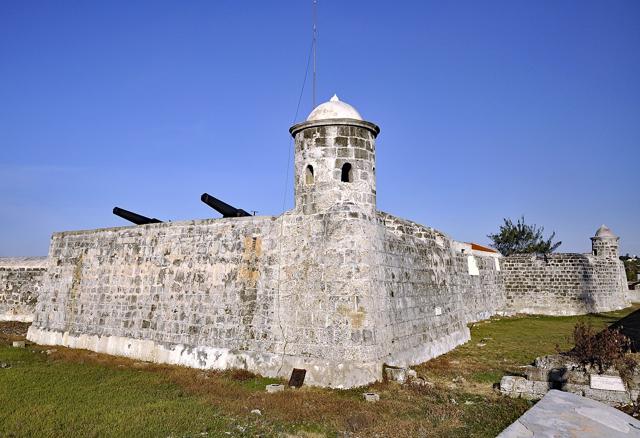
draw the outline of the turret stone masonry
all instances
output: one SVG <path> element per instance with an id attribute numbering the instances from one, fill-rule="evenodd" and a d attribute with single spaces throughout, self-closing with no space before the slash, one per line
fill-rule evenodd
<path id="1" fill-rule="evenodd" d="M 499 314 L 523 312 L 569 314 L 618 309 L 627 306 L 625 274 L 617 255 L 618 238 L 604 228 L 593 239 L 593 255 L 556 254 L 543 258 L 536 256 L 503 257 L 497 252 L 477 245 L 459 242 L 438 231 L 376 210 L 375 150 L 379 128 L 336 97 L 314 109 L 306 121 L 290 128 L 295 141 L 295 208 L 282 215 L 198 220 L 95 230 L 53 233 L 46 267 L 31 275 L 32 287 L 0 260 L 0 315 L 33 314 L 28 339 L 39 344 L 68 346 L 156 362 L 217 369 L 240 368 L 267 376 L 289 376 L 293 368 L 307 369 L 306 384 L 346 388 L 382 379 L 383 365 L 410 366 L 440 355 L 469 340 L 468 323 Z M 16 295 L 16 290 L 28 291 L 28 300 Z"/>

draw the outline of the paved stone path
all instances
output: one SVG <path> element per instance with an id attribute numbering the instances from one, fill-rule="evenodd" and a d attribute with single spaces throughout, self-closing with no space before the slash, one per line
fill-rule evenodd
<path id="1" fill-rule="evenodd" d="M 573 394 L 551 389 L 540 401 L 500 434 L 498 438 L 540 438 L 544 437 L 617 438 L 640 437 L 640 421 L 616 409 L 599 402 Z"/>

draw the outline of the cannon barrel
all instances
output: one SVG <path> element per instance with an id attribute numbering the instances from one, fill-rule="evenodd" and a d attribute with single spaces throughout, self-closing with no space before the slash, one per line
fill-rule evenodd
<path id="1" fill-rule="evenodd" d="M 240 217 L 251 216 L 249 213 L 242 209 L 238 209 L 206 193 L 203 193 L 201 197 L 201 201 L 217 211 L 221 214 L 226 218 L 233 217 Z"/>
<path id="2" fill-rule="evenodd" d="M 137 225 L 142 225 L 154 223 L 161 223 L 163 222 L 155 218 L 149 218 L 127 210 L 118 207 L 114 207 L 113 212 L 116 215 Z"/>

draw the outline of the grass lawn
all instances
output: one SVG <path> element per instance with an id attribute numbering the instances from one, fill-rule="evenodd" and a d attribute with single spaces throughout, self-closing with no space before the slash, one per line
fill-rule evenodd
<path id="1" fill-rule="evenodd" d="M 121 436 L 152 437 L 249 436 L 318 437 L 347 432 L 352 436 L 410 436 L 485 437 L 494 436 L 531 406 L 530 402 L 502 397 L 491 388 L 505 374 L 517 374 L 537 356 L 554 353 L 557 345 L 566 350 L 573 326 L 579 320 L 589 320 L 597 327 L 604 327 L 639 308 L 635 306 L 618 312 L 578 317 L 544 317 L 534 316 L 493 319 L 471 325 L 472 340 L 449 353 L 415 368 L 419 375 L 434 383 L 432 387 L 411 387 L 383 382 L 352 390 L 332 390 L 306 387 L 268 395 L 263 387 L 278 380 L 258 377 L 242 371 L 214 372 L 145 363 L 79 350 L 31 345 L 24 349 L 9 347 L 15 335 L 0 331 L 0 362 L 11 366 L 0 370 L 0 436 L 74 437 L 79 436 L 98 437 Z M 365 390 L 380 393 L 381 402 L 371 404 L 363 401 L 361 395 Z M 261 415 L 251 414 L 252 409 L 260 409 Z"/>

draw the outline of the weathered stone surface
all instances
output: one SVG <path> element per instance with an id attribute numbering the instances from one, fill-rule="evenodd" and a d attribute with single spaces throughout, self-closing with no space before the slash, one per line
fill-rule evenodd
<path id="1" fill-rule="evenodd" d="M 280 384 L 270 384 L 266 386 L 266 391 L 269 393 L 274 393 L 284 391 L 285 388 L 284 385 Z"/>
<path id="2" fill-rule="evenodd" d="M 366 402 L 376 402 L 380 400 L 380 398 L 379 394 L 375 393 L 364 393 L 363 396 Z"/>
<path id="3" fill-rule="evenodd" d="M 397 382 L 401 383 L 405 383 L 411 379 L 417 379 L 417 371 L 407 368 L 400 368 L 385 366 L 384 369 L 385 376 L 388 380 Z"/>
<path id="4" fill-rule="evenodd" d="M 612 406 L 620 406 L 627 405 L 631 403 L 631 398 L 630 394 L 626 391 L 613 391 L 601 389 L 594 389 L 589 386 L 584 385 L 583 392 L 584 397 L 603 402 Z"/>
<path id="5" fill-rule="evenodd" d="M 47 264 L 47 257 L 17 257 L 7 258 L 0 257 L 0 321 L 17 321 L 28 322 L 32 321 L 37 299 Z"/>
<path id="6" fill-rule="evenodd" d="M 407 380 L 407 368 L 402 368 L 390 367 L 386 366 L 384 369 L 384 373 L 387 380 L 403 383 Z"/>
<path id="7" fill-rule="evenodd" d="M 543 397 L 551 387 L 551 383 L 546 381 L 539 381 L 527 380 L 526 378 L 518 376 L 503 376 L 500 383 L 500 391 L 504 394 L 514 398 L 523 398 L 531 400 L 536 400 Z"/>
<path id="8" fill-rule="evenodd" d="M 614 408 L 584 397 L 555 390 L 551 390 L 532 408 L 524 414 L 515 422 L 497 436 L 501 438 L 550 437 L 559 436 L 593 438 L 608 437 L 606 438 L 636 437 L 640 435 L 640 421 Z"/>
<path id="9" fill-rule="evenodd" d="M 624 266 L 618 258 L 612 256 L 560 253 L 545 255 L 516 255 L 505 257 L 502 261 L 503 283 L 505 291 L 505 312 L 510 313 L 520 313 L 554 315 L 573 315 L 622 309 L 630 304 Z"/>

